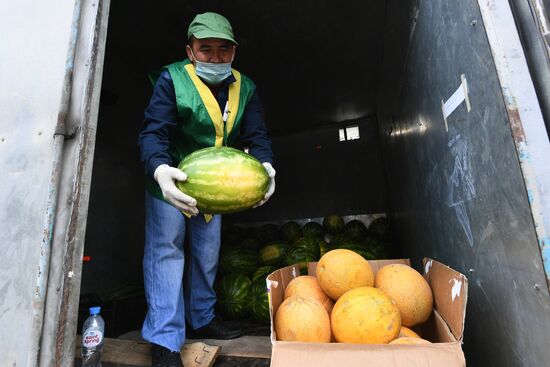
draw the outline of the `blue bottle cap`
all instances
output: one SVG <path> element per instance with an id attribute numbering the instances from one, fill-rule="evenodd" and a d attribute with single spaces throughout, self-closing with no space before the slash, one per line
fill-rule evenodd
<path id="1" fill-rule="evenodd" d="M 96 315 L 100 313 L 100 311 L 101 307 L 97 306 L 95 307 L 90 307 L 89 309 L 90 315 Z"/>

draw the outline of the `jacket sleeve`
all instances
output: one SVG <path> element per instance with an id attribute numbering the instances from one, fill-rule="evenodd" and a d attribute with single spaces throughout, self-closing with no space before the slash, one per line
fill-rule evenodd
<path id="1" fill-rule="evenodd" d="M 273 157 L 271 140 L 268 136 L 262 112 L 262 108 L 260 99 L 256 90 L 255 89 L 244 111 L 243 120 L 240 131 L 239 140 L 240 144 L 249 148 L 249 153 L 263 163 L 264 162 L 274 163 Z"/>
<path id="2" fill-rule="evenodd" d="M 154 87 L 153 93 L 149 103 L 144 112 L 144 118 L 143 127 L 138 138 L 138 145 L 140 152 L 140 157 L 145 169 L 145 173 L 153 177 L 154 172 L 157 167 L 162 164 L 173 165 L 172 159 L 169 154 L 170 141 L 170 137 L 177 124 L 177 108 L 174 87 L 169 72 L 163 71 Z"/>

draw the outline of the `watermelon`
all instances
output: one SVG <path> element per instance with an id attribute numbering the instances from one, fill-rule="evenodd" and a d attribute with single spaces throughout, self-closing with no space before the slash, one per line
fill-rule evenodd
<path id="1" fill-rule="evenodd" d="M 261 279 L 265 281 L 266 277 L 277 269 L 273 266 L 261 266 L 254 272 L 251 278 L 252 282 L 256 281 L 257 279 Z"/>
<path id="2" fill-rule="evenodd" d="M 277 239 L 280 237 L 279 230 L 278 226 L 274 224 L 266 224 L 260 227 L 258 235 L 258 239 L 263 243 L 268 243 Z"/>
<path id="3" fill-rule="evenodd" d="M 349 242 L 343 244 L 338 247 L 340 249 L 347 249 L 355 252 L 360 255 L 367 260 L 374 260 L 379 258 L 380 257 L 376 256 L 374 252 L 370 250 L 366 247 L 355 243 Z"/>
<path id="4" fill-rule="evenodd" d="M 323 236 L 323 229 L 322 225 L 316 222 L 309 222 L 304 225 L 302 229 L 303 235 L 305 237 L 313 237 L 318 238 Z"/>
<path id="5" fill-rule="evenodd" d="M 299 224 L 293 221 L 291 221 L 284 223 L 281 227 L 280 231 L 281 231 L 282 238 L 289 243 L 292 243 L 302 236 L 302 232 L 301 228 Z"/>
<path id="6" fill-rule="evenodd" d="M 371 222 L 368 228 L 368 236 L 381 241 L 390 242 L 393 238 L 390 227 L 389 222 L 386 217 L 381 217 L 376 219 Z"/>
<path id="7" fill-rule="evenodd" d="M 302 248 L 307 250 L 312 254 L 318 259 L 320 257 L 320 253 L 319 240 L 314 238 L 303 237 L 299 239 L 292 245 L 292 249 L 298 248 Z"/>
<path id="8" fill-rule="evenodd" d="M 344 232 L 349 238 L 356 241 L 360 241 L 362 240 L 366 237 L 367 233 L 367 229 L 366 227 L 361 221 L 357 220 L 351 220 L 345 225 Z"/>
<path id="9" fill-rule="evenodd" d="M 367 238 L 365 245 L 376 257 L 378 259 L 388 259 L 396 257 L 395 249 L 391 243 L 385 242 L 375 239 L 371 238 Z"/>
<path id="10" fill-rule="evenodd" d="M 337 215 L 330 215 L 326 217 L 325 217 L 322 225 L 326 233 L 333 235 L 335 235 L 342 232 L 345 226 L 345 225 L 344 221 L 342 217 Z"/>
<path id="11" fill-rule="evenodd" d="M 323 240 L 324 239 L 319 239 L 318 246 L 319 244 L 320 253 L 320 257 L 322 257 L 325 253 L 329 251 L 330 248 L 328 243 Z"/>
<path id="12" fill-rule="evenodd" d="M 240 247 L 243 248 L 248 249 L 252 249 L 256 250 L 257 249 L 261 246 L 261 244 L 258 239 L 254 238 L 246 238 L 240 243 Z"/>
<path id="13" fill-rule="evenodd" d="M 307 274 L 307 263 L 317 261 L 319 260 L 319 253 L 314 252 L 310 249 L 302 247 L 297 247 L 290 250 L 285 258 L 285 265 L 288 266 L 296 264 L 299 266 L 300 272 L 302 274 Z"/>
<path id="14" fill-rule="evenodd" d="M 250 298 L 251 312 L 254 319 L 260 322 L 268 325 L 270 324 L 269 301 L 266 285 L 265 279 L 257 279 L 256 281 L 252 282 L 250 294 Z"/>
<path id="15" fill-rule="evenodd" d="M 261 249 L 259 254 L 260 262 L 264 265 L 272 265 L 276 266 L 281 264 L 285 257 L 289 248 L 289 246 L 286 242 L 282 241 L 274 241 Z"/>
<path id="16" fill-rule="evenodd" d="M 197 206 L 201 213 L 217 214 L 238 212 L 250 208 L 261 200 L 267 191 L 269 184 L 269 178 L 263 165 L 254 157 L 237 149 L 226 147 L 210 147 L 195 151 L 182 160 L 178 166 L 179 169 L 187 174 L 187 181 L 177 181 L 176 185 L 181 191 L 197 200 Z"/>
<path id="17" fill-rule="evenodd" d="M 339 248 L 339 246 L 349 242 L 355 242 L 357 241 L 352 241 L 346 233 L 342 233 L 335 235 L 330 241 L 329 248 L 334 249 Z"/>
<path id="18" fill-rule="evenodd" d="M 250 301 L 251 281 L 248 277 L 241 274 L 231 274 L 224 276 L 217 282 L 215 287 L 217 298 L 216 308 L 219 310 L 222 315 L 229 319 L 237 319 L 246 317 L 250 311 Z"/>
<path id="19" fill-rule="evenodd" d="M 236 274 L 251 275 L 255 271 L 258 266 L 258 259 L 257 254 L 253 251 L 240 248 L 231 248 L 228 250 L 221 253 L 219 264 L 219 269 L 220 273 L 225 274 L 233 273 Z"/>
<path id="20" fill-rule="evenodd" d="M 247 227 L 243 229 L 243 238 L 247 238 L 259 240 L 260 236 L 260 228 L 254 227 Z"/>
<path id="21" fill-rule="evenodd" d="M 368 242 L 354 240 L 346 233 L 342 233 L 335 236 L 332 240 L 328 246 L 330 250 L 339 249 L 347 249 L 355 252 L 359 254 L 363 257 L 368 260 L 373 260 L 378 258 L 370 246 Z"/>

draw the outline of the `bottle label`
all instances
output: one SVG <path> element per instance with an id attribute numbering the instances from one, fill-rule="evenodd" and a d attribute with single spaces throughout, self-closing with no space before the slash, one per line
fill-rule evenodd
<path id="1" fill-rule="evenodd" d="M 103 333 L 99 330 L 87 330 L 84 334 L 82 340 L 82 346 L 87 348 L 91 348 L 96 346 L 100 344 L 102 342 L 103 338 Z"/>

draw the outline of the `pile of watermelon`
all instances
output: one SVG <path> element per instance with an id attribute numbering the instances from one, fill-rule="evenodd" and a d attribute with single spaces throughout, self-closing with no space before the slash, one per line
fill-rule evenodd
<path id="1" fill-rule="evenodd" d="M 331 215 L 324 218 L 321 223 L 310 221 L 302 226 L 294 221 L 288 221 L 280 226 L 271 223 L 256 227 L 226 226 L 222 227 L 222 246 L 220 257 L 218 276 L 215 287 L 217 294 L 217 310 L 228 319 L 240 319 L 252 317 L 259 322 L 269 324 L 270 320 L 266 283 L 265 279 L 272 272 L 281 267 L 298 264 L 301 274 L 307 274 L 307 262 L 318 261 L 323 254 L 332 249 L 348 249 L 356 252 L 368 260 L 390 258 L 395 258 L 396 254 L 391 243 L 392 237 L 388 221 L 385 217 L 376 218 L 367 226 L 360 220 L 350 220 L 346 223 L 342 217 L 337 215 Z"/>

